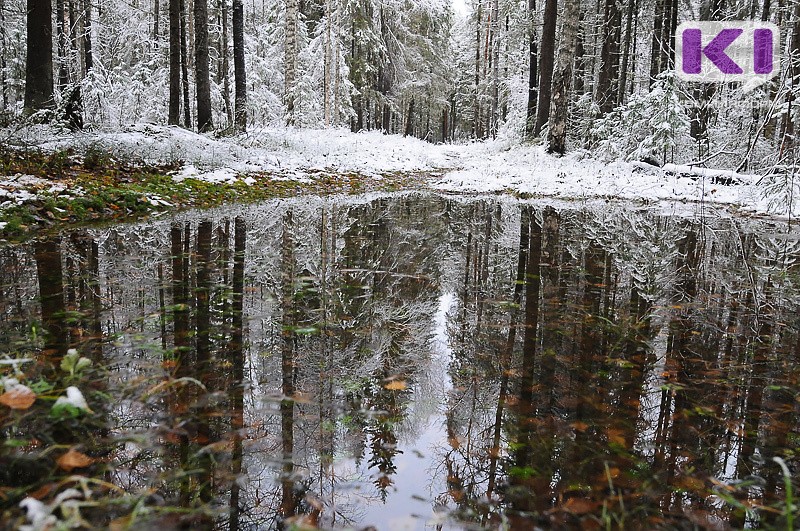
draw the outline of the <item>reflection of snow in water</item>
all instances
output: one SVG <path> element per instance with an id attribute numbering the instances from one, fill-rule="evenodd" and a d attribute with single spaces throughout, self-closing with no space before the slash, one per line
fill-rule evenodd
<path id="1" fill-rule="evenodd" d="M 435 448 L 446 441 L 445 419 L 442 405 L 446 403 L 446 394 L 452 387 L 448 372 L 451 352 L 446 328 L 447 314 L 456 301 L 456 296 L 450 292 L 439 296 L 439 305 L 432 324 L 431 356 L 426 365 L 417 372 L 421 380 L 413 382 L 413 400 L 408 404 L 402 425 L 398 427 L 398 433 L 403 434 L 398 441 L 398 453 L 394 459 L 396 473 L 392 475 L 392 488 L 385 504 L 380 504 L 374 491 L 375 470 L 370 470 L 367 461 L 356 465 L 354 459 L 345 459 L 334 464 L 335 476 L 352 478 L 361 483 L 336 493 L 334 502 L 336 506 L 351 506 L 358 503 L 358 499 L 373 501 L 365 506 L 358 526 L 374 525 L 378 530 L 401 531 L 442 528 L 441 515 L 436 514 L 433 500 L 437 494 L 447 490 L 444 478 L 428 468 L 435 464 L 430 460 Z"/>

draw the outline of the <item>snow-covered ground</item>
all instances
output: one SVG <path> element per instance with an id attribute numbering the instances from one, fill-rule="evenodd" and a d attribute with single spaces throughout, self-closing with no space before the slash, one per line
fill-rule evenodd
<path id="1" fill-rule="evenodd" d="M 791 209 L 783 202 L 764 197 L 764 187 L 757 176 L 671 165 L 659 168 L 642 163 L 615 162 L 606 163 L 590 158 L 584 151 L 559 158 L 546 154 L 543 147 L 502 141 L 461 144 L 432 144 L 413 138 L 385 135 L 378 132 L 352 133 L 344 129 L 317 130 L 284 128 L 258 129 L 237 137 L 215 138 L 179 128 L 137 123 L 120 131 L 57 134 L 45 128 L 16 132 L 12 143 L 52 150 L 70 147 L 80 153 L 94 148 L 154 163 L 181 160 L 184 166 L 174 177 L 176 181 L 190 177 L 216 182 L 231 182 L 239 178 L 251 184 L 263 173 L 294 179 L 310 179 L 317 172 L 353 174 L 376 178 L 389 173 L 425 173 L 432 176 L 425 185 L 436 190 L 461 193 L 484 193 L 513 192 L 566 199 L 613 198 L 646 201 L 673 201 L 704 202 L 727 205 L 746 211 L 783 216 L 796 215 L 800 208 Z M 0 195 L 5 187 L 6 182 L 0 182 Z"/>

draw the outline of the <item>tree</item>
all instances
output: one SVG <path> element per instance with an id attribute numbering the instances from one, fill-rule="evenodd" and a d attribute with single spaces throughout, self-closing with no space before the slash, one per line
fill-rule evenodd
<path id="1" fill-rule="evenodd" d="M 561 35 L 562 43 L 559 49 L 558 62 L 553 81 L 552 99 L 553 103 L 550 114 L 550 126 L 548 132 L 548 152 L 553 153 L 564 154 L 566 150 L 566 138 L 569 104 L 570 83 L 572 78 L 572 71 L 574 60 L 575 45 L 579 14 L 579 0 L 567 0 L 564 10 Z"/>
<path id="2" fill-rule="evenodd" d="M 602 113 L 606 113 L 612 110 L 616 102 L 617 91 L 613 89 L 618 76 L 619 64 L 619 47 L 621 27 L 621 15 L 617 5 L 617 0 L 606 0 L 604 12 L 604 26 L 601 56 L 601 62 L 596 95 L 596 100 Z"/>
<path id="3" fill-rule="evenodd" d="M 655 6 L 654 23 L 651 46 L 650 79 L 650 85 L 654 83 L 660 73 L 670 69 L 674 63 L 674 51 L 673 42 L 675 31 L 677 27 L 677 0 L 655 0 Z"/>
<path id="4" fill-rule="evenodd" d="M 557 0 L 546 0 L 544 14 L 544 20 L 540 50 L 539 76 L 540 74 L 537 108 L 537 117 L 534 129 L 534 136 L 538 136 L 550 115 L 552 77 L 554 64 L 557 9 Z"/>
<path id="5" fill-rule="evenodd" d="M 187 39 L 187 13 L 186 0 L 179 0 L 180 4 L 179 8 L 180 12 L 180 38 L 181 60 L 181 69 L 184 117 L 184 126 L 190 129 L 192 125 L 188 75 L 188 65 L 189 59 Z"/>
<path id="6" fill-rule="evenodd" d="M 181 35 L 180 0 L 169 0 L 169 104 L 168 123 L 171 125 L 178 125 L 180 120 L 181 76 Z"/>
<path id="7" fill-rule="evenodd" d="M 298 54 L 297 43 L 298 7 L 298 0 L 286 0 L 285 29 L 285 102 L 287 115 L 286 120 L 289 125 L 295 124 L 295 96 L 294 92 L 296 80 L 296 71 Z"/>
<path id="8" fill-rule="evenodd" d="M 242 0 L 233 0 L 233 11 L 232 16 L 234 71 L 235 112 L 234 119 L 234 127 L 237 132 L 244 132 L 246 129 L 248 116 L 247 111 L 247 100 L 246 77 L 244 33 L 244 10 Z"/>
<path id="9" fill-rule="evenodd" d="M 221 32 L 218 53 L 219 55 L 217 67 L 217 84 L 223 86 L 222 97 L 224 102 L 228 128 L 233 126 L 233 112 L 230 99 L 230 82 L 229 47 L 228 0 L 218 0 L 218 15 L 221 20 L 222 31 Z"/>
<path id="10" fill-rule="evenodd" d="M 82 41 L 83 45 L 82 49 L 84 61 L 85 73 L 88 74 L 94 67 L 94 62 L 92 50 L 92 39 L 91 35 L 92 29 L 92 4 L 91 0 L 84 0 L 83 33 L 83 37 Z"/>
<path id="11" fill-rule="evenodd" d="M 57 40 L 58 62 L 58 87 L 59 91 L 64 91 L 69 82 L 66 27 L 67 25 L 64 0 L 56 0 L 56 20 Z"/>
<path id="12" fill-rule="evenodd" d="M 38 110 L 53 107 L 53 89 L 52 18 L 52 6 L 50 0 L 27 0 L 27 58 L 25 74 L 25 87 L 24 106 L 28 113 Z"/>
<path id="13" fill-rule="evenodd" d="M 536 32 L 534 22 L 536 7 L 535 0 L 529 0 L 528 9 L 528 26 L 529 69 L 526 122 L 526 136 L 530 138 L 534 136 L 534 132 L 537 106 L 537 91 L 536 89 L 538 81 Z"/>
<path id="14" fill-rule="evenodd" d="M 209 63 L 208 20 L 207 0 L 194 0 L 195 47 L 195 64 L 197 107 L 197 124 L 199 132 L 207 132 L 213 128 Z"/>
<path id="15" fill-rule="evenodd" d="M 622 64 L 620 72 L 619 83 L 617 98 L 617 104 L 624 104 L 627 85 L 629 65 L 631 54 L 631 49 L 633 34 L 633 21 L 634 13 L 638 6 L 636 0 L 629 0 L 627 5 L 625 35 L 622 56 Z M 635 49 L 633 54 L 635 57 Z M 638 21 L 638 12 L 637 19 Z"/>

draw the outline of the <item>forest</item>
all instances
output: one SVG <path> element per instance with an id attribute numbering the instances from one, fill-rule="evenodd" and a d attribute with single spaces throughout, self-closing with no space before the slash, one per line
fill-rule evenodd
<path id="1" fill-rule="evenodd" d="M 800 244 L 797 122 L 800 87 L 800 0 L 0 0 L 0 531 L 70 529 L 312 530 L 745 529 L 794 530 L 800 520 Z M 753 47 L 753 72 L 774 58 L 769 76 L 714 80 L 686 77 L 686 59 L 696 52 L 698 70 L 716 63 L 727 47 L 701 31 L 690 53 L 682 23 L 747 24 L 770 32 L 773 49 Z"/>
<path id="2" fill-rule="evenodd" d="M 800 48 L 800 11 L 794 2 L 708 0 L 681 3 L 676 0 L 535 1 L 475 0 L 455 7 L 446 0 L 288 0 L 279 2 L 210 0 L 104 2 L 84 0 L 4 0 L 0 3 L 2 116 L 6 123 L 47 108 L 68 127 L 111 128 L 142 121 L 179 125 L 192 130 L 232 134 L 254 127 L 279 124 L 300 127 L 339 127 L 413 136 L 435 143 L 510 137 L 520 141 L 544 138 L 550 151 L 587 150 L 598 158 L 684 163 L 768 174 L 786 174 L 794 164 L 795 58 Z M 779 78 L 752 89 L 740 83 L 719 84 L 683 82 L 674 77 L 675 30 L 680 20 L 740 20 L 774 21 L 781 29 L 783 68 Z"/>

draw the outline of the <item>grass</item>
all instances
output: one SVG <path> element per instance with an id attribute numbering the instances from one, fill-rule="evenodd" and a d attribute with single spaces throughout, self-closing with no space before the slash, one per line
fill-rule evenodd
<path id="1" fill-rule="evenodd" d="M 387 173 L 381 179 L 355 174 L 335 174 L 311 169 L 303 181 L 276 174 L 255 174 L 256 183 L 249 185 L 240 180 L 233 183 L 211 183 L 191 177 L 176 183 L 170 175 L 180 168 L 180 163 L 154 165 L 135 160 L 118 160 L 110 153 L 91 150 L 79 157 L 73 151 L 41 152 L 0 151 L 0 175 L 31 175 L 66 187 L 63 191 L 30 190 L 37 198 L 0 209 L 0 220 L 6 224 L 0 233 L 1 238 L 11 241 L 21 241 L 41 232 L 89 222 L 136 219 L 157 211 L 176 211 L 191 208 L 208 208 L 230 203 L 250 203 L 264 200 L 302 195 L 358 194 L 373 191 L 395 191 L 417 187 L 429 177 L 426 173 L 412 174 Z"/>

